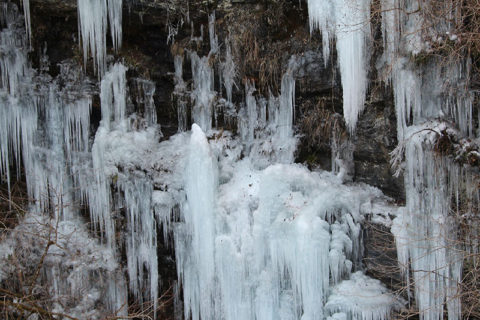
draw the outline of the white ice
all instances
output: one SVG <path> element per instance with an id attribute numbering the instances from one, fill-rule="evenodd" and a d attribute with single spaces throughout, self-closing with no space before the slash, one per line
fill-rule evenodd
<path id="1" fill-rule="evenodd" d="M 111 36 L 114 49 L 117 50 L 121 47 L 122 37 L 122 0 L 78 0 L 77 4 L 78 10 L 79 32 L 82 44 L 84 60 L 84 67 L 86 67 L 87 59 L 92 56 L 94 69 L 98 74 L 100 78 L 106 72 L 106 58 L 107 52 L 106 41 L 108 25 L 110 25 Z"/>
<path id="2" fill-rule="evenodd" d="M 311 33 L 317 29 L 321 31 L 323 42 L 323 53 L 326 66 L 330 55 L 331 40 L 335 39 L 343 91 L 343 108 L 345 121 L 350 132 L 354 132 L 358 118 L 364 108 L 368 83 L 369 51 L 368 43 L 370 39 L 370 0 L 338 0 L 332 1 L 308 0 L 308 8 Z"/>

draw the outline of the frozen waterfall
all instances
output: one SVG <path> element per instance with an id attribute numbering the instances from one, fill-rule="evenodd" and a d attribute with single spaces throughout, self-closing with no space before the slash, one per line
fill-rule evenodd
<path id="1" fill-rule="evenodd" d="M 295 117 L 305 110 L 296 110 L 303 83 L 299 81 L 303 53 L 284 57 L 278 79 L 280 90 L 274 94 L 264 89 L 256 76 L 239 78 L 241 71 L 233 28 L 226 36 L 219 28 L 226 21 L 218 11 L 204 14 L 210 37 L 195 37 L 192 23 L 189 49 L 172 50 L 172 72 L 160 75 L 172 79 L 172 105 L 155 105 L 163 89 L 149 72 L 141 73 L 119 57 L 107 57 L 107 34 L 115 54 L 122 46 L 123 0 L 78 0 L 78 26 L 83 54 L 83 68 L 72 59 L 61 62 L 54 73 L 45 68 L 35 69 L 29 59 L 32 41 L 30 0 L 23 0 L 23 16 L 14 2 L 0 1 L 0 175 L 10 194 L 12 181 L 25 177 L 28 200 L 27 210 L 16 225 L 0 239 L 0 282 L 25 270 L 38 275 L 27 290 L 30 296 L 44 286 L 45 304 L 54 312 L 80 318 L 128 317 L 130 302 L 139 308 L 141 316 L 155 318 L 162 305 L 163 292 L 172 286 L 179 318 L 198 320 L 303 320 L 344 319 L 385 320 L 406 303 L 377 279 L 370 278 L 363 261 L 364 222 L 377 218 L 375 208 L 386 211 L 389 200 L 378 188 L 354 181 L 354 138 L 367 98 L 370 73 L 377 72 L 393 93 L 398 145 L 391 155 L 399 175 L 402 171 L 406 194 L 405 205 L 382 215 L 395 238 L 400 269 L 422 320 L 460 319 L 462 315 L 460 292 L 463 262 L 453 210 L 479 196 L 477 186 L 470 180 L 468 169 L 458 160 L 439 153 L 439 139 L 454 137 L 472 144 L 478 134 L 474 93 L 469 88 L 469 61 L 450 61 L 443 65 L 436 57 L 418 66 L 413 57 L 428 49 L 425 38 L 416 28 L 428 18 L 418 13 L 422 1 L 381 0 L 381 25 L 383 48 L 372 71 L 371 7 L 377 4 L 369 0 L 308 0 L 310 32 L 321 31 L 324 63 L 336 56 L 343 92 L 344 140 L 335 132 L 331 143 L 332 171 L 309 170 L 305 164 L 295 163 L 297 146 L 302 136 Z M 174 281 L 162 279 L 162 249 L 170 250 Z M 23 250 L 31 257 L 27 268 L 19 270 L 11 261 L 13 253 Z M 178 116 L 178 126 L 159 126 L 167 112 Z M 428 32 L 448 33 L 449 23 L 439 23 Z M 86 76 L 88 58 L 92 58 L 96 81 Z M 463 215 L 473 215 L 473 207 Z"/>
<path id="2" fill-rule="evenodd" d="M 1 169 L 10 181 L 9 171 L 10 161 L 15 159 L 18 173 L 22 161 L 29 196 L 32 200 L 22 221 L 5 241 L 12 251 L 30 249 L 32 268 L 40 261 L 39 280 L 31 290 L 37 290 L 42 283 L 52 307 L 53 312 L 70 314 L 77 317 L 94 315 L 108 310 L 120 316 L 126 315 L 127 297 L 124 277 L 116 260 L 116 252 L 91 237 L 80 213 L 88 187 L 86 175 L 91 171 L 89 155 L 90 114 L 92 105 L 91 88 L 79 68 L 68 62 L 61 63 L 59 75 L 55 78 L 32 69 L 27 59 L 28 43 L 25 31 L 18 22 L 24 18 L 17 15 L 18 10 L 11 2 L 4 4 L 2 21 L 7 23 L 0 34 L 1 52 L 0 64 L 2 79 L 0 93 L 0 111 L 2 120 L 0 133 L 2 165 Z M 1 275 L 10 273 L 11 265 L 2 263 Z M 44 250 L 49 254 L 42 258 L 36 255 Z M 102 276 L 103 281 L 99 282 L 97 276 Z"/>

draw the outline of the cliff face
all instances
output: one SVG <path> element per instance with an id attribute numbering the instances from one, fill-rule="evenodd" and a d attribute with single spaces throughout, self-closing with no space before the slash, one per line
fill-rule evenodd
<path id="1" fill-rule="evenodd" d="M 378 2 L 355 0 L 355 11 L 344 2 L 271 0 L 192 1 L 123 0 L 123 8 L 114 0 L 34 0 L 17 2 L 30 8 L 31 43 L 23 28 L 23 18 L 11 18 L 12 2 L 2 2 L 0 45 L 2 77 L 0 97 L 5 123 L 0 122 L 1 172 L 11 182 L 10 164 L 22 162 L 29 196 L 35 199 L 18 233 L 31 236 L 7 236 L 0 257 L 14 262 L 22 243 L 33 243 L 31 252 L 20 259 L 20 281 L 12 268 L 0 269 L 0 281 L 38 299 L 48 295 L 52 300 L 14 305 L 15 315 L 26 315 L 25 311 L 52 316 L 65 313 L 81 318 L 88 309 L 92 318 L 105 314 L 151 316 L 158 309 L 158 316 L 212 319 L 337 319 L 361 317 L 375 319 L 394 317 L 393 311 L 418 312 L 423 319 L 441 319 L 447 310 L 450 319 L 460 318 L 460 277 L 463 266 L 458 251 L 479 252 L 470 234 L 474 235 L 478 197 L 475 176 L 479 163 L 475 96 L 469 86 L 469 59 L 443 63 L 425 38 L 450 29 L 441 23 L 416 38 L 412 25 L 427 18 L 414 3 L 385 0 Z M 395 298 L 385 289 L 397 290 L 411 280 L 412 284 Z M 414 294 L 415 302 L 404 310 L 405 300 Z M 27 267 L 30 258 L 40 262 L 37 268 Z M 40 293 L 41 283 L 54 283 Z M 36 211 L 46 213 L 35 223 Z M 43 239 L 35 244 L 34 231 Z M 175 311 L 169 295 L 176 297 Z M 362 274 L 382 280 L 384 285 Z"/>
<path id="2" fill-rule="evenodd" d="M 342 123 L 342 91 L 338 69 L 333 63 L 335 56 L 325 65 L 322 55 L 321 35 L 316 32 L 311 33 L 308 25 L 307 4 L 302 2 L 278 1 L 254 2 L 244 1 L 211 3 L 183 2 L 132 1 L 124 4 L 123 31 L 123 45 L 121 51 L 114 55 L 116 59 L 124 60 L 129 67 L 129 77 L 144 76 L 155 82 L 156 88 L 154 99 L 163 133 L 166 138 L 177 131 L 178 124 L 176 108 L 173 104 L 172 93 L 174 89 L 174 65 L 173 56 L 180 54 L 185 61 L 183 66 L 185 81 L 189 82 L 191 76 L 187 50 L 197 51 L 199 55 L 208 53 L 208 15 L 215 10 L 216 18 L 215 27 L 221 47 L 231 42 L 233 55 L 238 71 L 233 93 L 237 99 L 244 95 L 243 84 L 247 79 L 255 80 L 257 88 L 256 95 L 268 96 L 268 91 L 278 92 L 282 73 L 286 70 L 290 56 L 297 55 L 299 66 L 296 74 L 295 119 L 297 131 L 303 138 L 297 153 L 297 161 L 327 170 L 331 170 L 331 142 L 334 118 Z M 370 88 L 366 110 L 360 117 L 358 128 L 353 138 L 347 137 L 344 129 L 343 139 L 353 139 L 354 181 L 364 182 L 378 187 L 398 201 L 404 201 L 402 178 L 394 178 L 389 163 L 389 154 L 396 145 L 395 114 L 390 90 L 381 83 L 373 81 L 375 87 Z M 62 60 L 74 58 L 80 63 L 82 58 L 78 41 L 76 1 L 45 1 L 31 0 L 33 34 L 33 62 L 39 61 L 39 56 L 45 49 L 50 62 L 50 74 L 58 72 L 56 65 Z M 201 27 L 204 31 L 204 41 L 192 39 L 199 37 Z M 93 114 L 100 115 L 94 108 Z M 90 68 L 90 75 L 95 78 Z M 220 123 L 220 127 L 227 125 Z"/>

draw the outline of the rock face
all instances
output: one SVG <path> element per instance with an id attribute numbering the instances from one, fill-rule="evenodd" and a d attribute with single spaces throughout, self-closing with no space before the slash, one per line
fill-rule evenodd
<path id="1" fill-rule="evenodd" d="M 215 12 L 215 30 L 221 50 L 231 45 L 233 60 L 237 67 L 233 95 L 238 101 L 245 98 L 244 86 L 249 82 L 255 82 L 254 95 L 268 97 L 270 93 L 278 94 L 282 76 L 289 67 L 289 62 L 294 55 L 295 65 L 293 76 L 296 82 L 295 95 L 295 133 L 302 137 L 295 159 L 313 168 L 331 170 L 337 165 L 331 154 L 340 153 L 339 160 L 350 162 L 350 173 L 354 182 L 364 182 L 377 187 L 398 202 L 405 201 L 403 177 L 395 178 L 390 166 L 390 153 L 397 144 L 396 120 L 391 91 L 381 83 L 369 89 L 365 111 L 360 116 L 355 134 L 348 133 L 342 115 L 342 92 L 340 75 L 335 63 L 337 57 L 332 56 L 328 62 L 323 61 L 321 36 L 316 32 L 311 33 L 308 26 L 307 5 L 304 1 L 268 0 L 262 2 L 250 1 L 184 1 L 132 0 L 124 1 L 123 32 L 123 45 L 119 53 L 109 52 L 109 60 L 123 61 L 128 68 L 127 81 L 130 92 L 134 95 L 137 77 L 142 77 L 153 81 L 155 85 L 154 99 L 158 121 L 163 135 L 162 139 L 166 139 L 179 131 L 179 116 L 175 94 L 175 79 L 174 58 L 179 55 L 183 61 L 183 79 L 188 87 L 193 83 L 190 54 L 194 51 L 201 55 L 208 55 L 210 48 L 208 31 L 210 13 Z M 53 77 L 60 73 L 59 62 L 69 59 L 83 66 L 83 58 L 78 39 L 77 0 L 30 0 L 32 24 L 32 45 L 31 60 L 36 68 L 45 67 L 42 63 L 48 57 L 48 71 Z M 168 240 L 163 239 L 157 249 L 159 270 L 165 291 L 176 276 L 174 254 L 167 244 Z M 97 130 L 101 117 L 99 92 L 95 92 L 91 117 L 92 130 Z M 235 132 L 240 130 L 223 115 L 219 117 L 217 127 L 229 129 Z M 225 63 L 220 55 L 213 53 L 208 56 L 210 66 Z M 91 63 L 87 63 L 86 72 L 93 84 L 97 81 Z M 135 101 L 127 101 L 128 108 L 139 112 L 139 104 Z M 225 91 L 220 81 L 215 80 L 215 91 Z M 375 259 L 382 259 L 376 250 L 371 250 Z M 338 148 L 332 151 L 333 140 Z M 193 104 L 187 95 L 187 104 Z"/>
<path id="2" fill-rule="evenodd" d="M 215 29 L 222 46 L 228 38 L 232 42 L 234 59 L 238 67 L 237 85 L 232 92 L 238 97 L 243 95 L 242 82 L 249 78 L 256 81 L 259 94 L 268 95 L 268 90 L 278 91 L 282 72 L 286 69 L 288 61 L 293 54 L 298 57 L 298 68 L 295 75 L 296 83 L 296 122 L 299 134 L 303 136 L 303 141 L 299 148 L 298 161 L 307 161 L 312 167 L 319 166 L 324 169 L 331 168 L 330 153 L 331 123 L 323 119 L 305 119 L 318 113 L 320 105 L 324 115 L 342 114 L 341 86 L 339 73 L 332 63 L 336 58 L 332 57 L 326 66 L 323 60 L 320 34 L 309 32 L 306 2 L 270 1 L 255 3 L 246 1 L 232 2 L 227 1 L 207 3 L 195 2 L 185 3 L 181 1 L 163 2 L 145 1 L 126 1 L 123 20 L 124 33 L 122 50 L 114 58 L 126 61 L 129 68 L 129 74 L 131 78 L 141 75 L 153 80 L 157 86 L 154 98 L 163 134 L 167 137 L 177 131 L 177 113 L 172 103 L 173 81 L 173 55 L 182 54 L 185 61 L 183 68 L 185 80 L 189 82 L 191 77 L 187 49 L 208 53 L 208 13 L 215 10 L 216 18 Z M 370 100 L 359 120 L 358 130 L 352 138 L 355 144 L 353 158 L 355 165 L 355 181 L 362 181 L 378 187 L 387 194 L 401 201 L 403 197 L 402 178 L 393 178 L 389 162 L 389 154 L 396 145 L 395 115 L 391 93 L 380 84 L 375 88 L 371 88 Z M 76 1 L 33 0 L 31 4 L 35 61 L 39 61 L 40 54 L 46 50 L 50 63 L 50 73 L 58 73 L 57 63 L 65 59 L 72 58 L 81 62 L 81 55 L 78 43 Z M 204 42 L 191 40 L 199 36 L 201 27 L 204 31 Z M 307 121 L 321 122 L 321 125 L 313 126 Z"/>

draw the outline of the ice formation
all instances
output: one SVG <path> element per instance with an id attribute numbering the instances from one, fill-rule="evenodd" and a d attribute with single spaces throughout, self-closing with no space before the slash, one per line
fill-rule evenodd
<path id="1" fill-rule="evenodd" d="M 371 279 L 359 271 L 352 274 L 351 278 L 334 287 L 326 305 L 326 307 L 331 313 L 337 317 L 343 314 L 350 319 L 388 319 L 390 313 L 389 306 L 394 303 L 393 298 L 379 280 Z"/>
<path id="2" fill-rule="evenodd" d="M 256 170 L 249 158 L 229 164 L 234 166 L 233 175 L 227 183 L 221 184 L 215 197 L 204 186 L 215 185 L 215 153 L 218 148 L 214 145 L 209 147 L 202 132 L 196 127 L 193 132 L 190 145 L 192 149 L 188 166 L 195 170 L 195 182 L 203 185 L 200 189 L 187 189 L 187 208 L 184 208 L 185 224 L 180 224 L 175 231 L 178 273 L 181 278 L 184 292 L 185 317 L 195 319 L 322 319 L 331 313 L 325 305 L 330 294 L 330 283 L 342 283 L 342 279 L 348 276 L 357 260 L 360 241 L 361 204 L 379 195 L 377 190 L 343 186 L 338 178 L 328 173 L 313 173 L 297 165 L 273 165 L 263 170 Z M 378 308 L 386 313 L 371 319 L 384 319 L 391 309 L 393 299 L 384 290 L 372 287 L 372 295 L 379 296 Z M 219 168 L 226 168 L 228 159 L 220 156 Z M 340 198 L 333 196 L 343 193 L 357 196 Z M 209 205 L 190 207 L 201 200 Z M 197 257 L 196 247 L 202 245 L 201 257 Z M 190 215 L 201 213 L 207 206 L 209 211 L 196 217 Z M 201 219 L 198 223 L 199 228 L 190 224 L 197 219 Z M 186 237 L 186 232 L 192 228 L 192 237 Z M 186 179 L 192 179 L 187 168 Z M 211 272 L 215 274 L 214 281 L 210 280 Z M 376 310 L 366 309 L 366 314 Z M 198 166 L 207 166 L 201 171 Z M 199 280 L 203 273 L 203 283 Z"/>
<path id="3" fill-rule="evenodd" d="M 254 142 L 255 132 L 256 127 L 257 129 L 257 107 L 256 100 L 252 93 L 256 90 L 253 84 L 247 81 L 245 88 L 246 95 L 244 108 L 242 108 L 241 113 L 239 117 L 239 129 L 242 140 L 243 140 L 248 148 L 250 148 L 252 143 Z"/>
<path id="4" fill-rule="evenodd" d="M 377 189 L 344 185 L 337 176 L 327 173 L 313 173 L 299 165 L 292 164 L 296 140 L 293 128 L 296 58 L 292 58 L 282 79 L 281 94 L 277 97 L 271 96 L 267 99 L 258 96 L 253 82 L 245 82 L 245 99 L 237 115 L 239 136 L 236 140 L 231 134 L 223 131 L 217 136 L 216 131 L 210 132 L 212 115 L 196 115 L 199 101 L 206 101 L 203 105 L 212 105 L 212 68 L 207 64 L 207 60 L 191 53 L 193 77 L 193 122 L 200 120 L 201 125 L 193 124 L 185 163 L 181 164 L 185 186 L 185 198 L 176 193 L 165 202 L 179 201 L 181 222 L 175 225 L 173 231 L 178 276 L 183 293 L 184 318 L 192 319 L 323 319 L 329 316 L 337 317 L 339 310 L 325 307 L 330 295 L 330 284 L 343 284 L 358 264 L 361 243 L 360 226 L 364 212 L 360 208 L 381 196 Z M 385 319 L 393 306 L 393 298 L 380 285 L 372 286 L 372 295 L 378 296 L 378 304 L 359 300 L 356 305 L 370 304 L 364 313 L 353 308 L 340 310 L 368 319 Z M 175 73 L 176 84 L 183 84 L 180 72 Z M 164 201 L 165 193 L 158 194 L 159 202 Z M 176 70 L 180 69 L 180 59 L 175 59 Z M 364 276 L 359 282 L 372 280 Z M 349 194 L 338 198 L 337 194 Z"/>
<path id="5" fill-rule="evenodd" d="M 323 43 L 323 52 L 325 64 L 329 61 L 331 42 L 335 36 L 343 93 L 343 108 L 345 121 L 350 132 L 354 132 L 358 118 L 364 107 L 368 82 L 367 75 L 368 77 L 369 53 L 368 42 L 370 38 L 370 0 L 338 0 L 334 1 L 312 0 L 308 0 L 308 8 L 311 32 L 317 29 L 321 31 Z"/>
<path id="6" fill-rule="evenodd" d="M 31 27 L 30 8 L 30 0 L 23 0 L 24 17 L 25 21 L 25 26 L 27 38 L 29 42 L 29 45 L 31 45 Z"/>
<path id="7" fill-rule="evenodd" d="M 394 221 L 392 231 L 396 238 L 399 262 L 408 282 L 410 264 L 415 290 L 415 297 L 423 319 L 444 319 L 444 304 L 446 304 L 449 319 L 459 319 L 461 314 L 459 292 L 459 285 L 462 268 L 462 260 L 456 243 L 454 218 L 450 216 L 452 195 L 458 194 L 460 173 L 459 168 L 448 159 L 439 159 L 434 155 L 433 146 L 436 136 L 436 130 L 441 130 L 441 127 L 433 127 L 431 132 L 427 127 L 409 127 L 410 134 L 405 149 L 406 164 L 405 177 L 407 203 L 405 209 Z"/>
<path id="8" fill-rule="evenodd" d="M 174 95 L 177 106 L 178 124 L 178 131 L 180 132 L 187 131 L 187 103 L 185 95 L 186 87 L 185 83 L 183 79 L 183 56 L 175 55 L 174 59 L 174 63 L 175 73 L 174 80 L 175 86 L 174 91 Z"/>
<path id="9" fill-rule="evenodd" d="M 31 259 L 41 260 L 35 256 L 47 246 L 48 254 L 43 261 L 39 282 L 48 283 L 47 289 L 53 312 L 66 312 L 76 316 L 93 315 L 107 311 L 121 316 L 126 314 L 127 298 L 124 279 L 115 257 L 115 252 L 90 237 L 81 216 L 80 209 L 85 197 L 85 191 L 88 187 L 85 168 L 88 164 L 91 99 L 89 84 L 83 80 L 82 71 L 68 62 L 60 64 L 60 72 L 57 78 L 33 70 L 27 61 L 28 41 L 15 5 L 9 2 L 4 5 L 2 21 L 4 29 L 0 32 L 2 81 L 0 92 L 0 106 L 2 121 L 0 133 L 2 165 L 2 172 L 8 176 L 10 161 L 15 160 L 18 168 L 23 161 L 28 196 L 33 200 L 22 222 L 7 240 L 13 250 L 25 250 L 25 246 L 32 243 Z M 2 263 L 2 273 L 9 272 L 9 264 Z M 99 282 L 97 277 L 100 273 L 105 281 Z M 71 297 L 74 301 L 64 301 L 65 296 Z M 23 262 L 30 267 L 32 260 Z"/>
<path id="10" fill-rule="evenodd" d="M 122 38 L 122 0 L 78 0 L 77 4 L 78 8 L 79 32 L 82 44 L 85 68 L 89 55 L 93 58 L 94 71 L 98 72 L 99 77 L 105 73 L 106 69 L 106 54 L 107 56 L 106 40 L 108 25 L 110 26 L 111 36 L 114 50 L 118 50 L 121 46 Z"/>
<path id="11" fill-rule="evenodd" d="M 421 6 L 429 6 L 429 2 L 382 0 L 383 67 L 379 70 L 384 73 L 386 82 L 393 86 L 399 146 L 396 150 L 394 160 L 398 165 L 405 151 L 405 166 L 406 206 L 395 220 L 392 230 L 396 237 L 399 261 L 408 282 L 409 276 L 413 277 L 416 299 L 422 319 L 443 319 L 445 304 L 449 319 L 457 319 L 461 316 L 458 294 L 461 269 L 461 260 L 456 252 L 454 225 L 449 213 L 451 206 L 450 199 L 456 196 L 462 188 L 468 188 L 464 183 L 463 169 L 451 161 L 434 156 L 435 140 L 450 127 L 436 120 L 441 119 L 453 122 L 463 137 L 473 137 L 472 101 L 473 95 L 468 89 L 468 62 L 460 61 L 440 62 L 436 57 L 421 65 L 415 64 L 411 57 L 429 49 L 427 38 L 437 39 L 437 34 L 448 34 L 451 27 L 446 20 L 424 29 L 426 16 L 422 16 Z M 370 1 L 312 1 L 308 1 L 311 30 L 319 29 L 322 33 L 324 61 L 330 56 L 330 41 L 335 36 L 344 97 L 344 116 L 351 133 L 365 102 L 366 80 L 369 63 L 368 52 Z M 349 156 L 345 154 L 332 159 L 332 168 L 339 167 L 339 175 L 343 176 L 342 171 L 349 172 L 344 165 Z M 339 154 L 338 141 L 334 139 L 332 153 Z"/>
<path id="12" fill-rule="evenodd" d="M 462 316 L 459 295 L 459 286 L 462 268 L 462 260 L 458 252 L 458 245 L 455 241 L 456 227 L 454 220 L 450 213 L 452 197 L 457 197 L 465 178 L 462 173 L 463 169 L 450 160 L 435 156 L 435 144 L 442 131 L 450 130 L 445 123 L 438 123 L 436 119 L 452 120 L 458 130 L 466 137 L 473 137 L 472 118 L 472 95 L 467 89 L 467 65 L 463 62 L 440 63 L 436 58 L 420 67 L 402 56 L 418 53 L 426 48 L 425 33 L 419 32 L 423 17 L 417 12 L 411 15 L 405 15 L 401 10 L 390 10 L 397 4 L 391 1 L 383 1 L 383 31 L 387 49 L 385 53 L 387 63 L 391 64 L 390 78 L 394 88 L 398 138 L 405 151 L 405 171 L 406 209 L 395 219 L 392 231 L 396 237 L 399 262 L 404 271 L 408 283 L 409 277 L 408 266 L 410 266 L 415 289 L 415 297 L 422 319 L 443 319 L 445 309 L 449 319 L 458 319 Z M 414 12 L 421 5 L 416 0 L 408 3 L 406 10 Z M 425 32 L 445 32 L 446 26 L 440 23 L 435 28 Z M 403 45 L 404 51 L 398 49 Z"/>
<path id="13" fill-rule="evenodd" d="M 424 37 L 430 34 L 420 33 L 423 18 L 418 12 L 420 3 L 416 1 L 408 2 L 407 10 L 415 13 L 407 16 L 401 10 L 391 10 L 397 4 L 392 1 L 383 1 L 383 31 L 387 49 L 385 53 L 387 63 L 391 64 L 390 78 L 394 89 L 398 137 L 401 146 L 405 151 L 405 167 L 406 209 L 395 219 L 392 231 L 396 237 L 399 262 L 403 269 L 408 283 L 410 275 L 408 271 L 410 266 L 415 289 L 415 297 L 422 319 L 443 319 L 446 309 L 449 319 L 458 319 L 462 316 L 459 295 L 462 266 L 462 259 L 459 255 L 456 240 L 455 222 L 450 212 L 452 206 L 451 198 L 458 198 L 459 190 L 464 189 L 466 180 L 461 167 L 450 159 L 435 156 L 435 147 L 436 141 L 442 133 L 452 129 L 446 123 L 439 123 L 437 119 L 451 120 L 464 137 L 472 137 L 474 130 L 472 126 L 472 94 L 466 89 L 468 62 L 455 62 L 441 63 L 435 58 L 420 67 L 403 56 L 418 53 L 423 50 L 428 50 Z M 424 32 L 445 32 L 449 27 L 440 23 L 435 26 L 435 30 L 428 30 Z M 403 52 L 399 49 L 403 45 Z"/>
<path id="14" fill-rule="evenodd" d="M 156 222 L 152 205 L 153 184 L 141 176 L 134 176 L 127 174 L 119 174 L 117 181 L 118 188 L 124 192 L 124 204 L 119 202 L 118 207 L 120 208 L 124 207 L 126 213 L 128 230 L 126 236 L 127 264 L 129 279 L 129 287 L 139 301 L 152 301 L 153 305 L 153 310 L 157 310 L 159 281 L 158 268 Z"/>
<path id="15" fill-rule="evenodd" d="M 126 129 L 125 117 L 126 109 L 126 68 L 120 63 L 116 63 L 103 78 L 101 82 L 101 91 L 100 95 L 102 115 L 102 125 L 108 130 L 110 130 L 112 126 L 118 127 Z"/>
<path id="16" fill-rule="evenodd" d="M 233 60 L 231 49 L 231 45 L 230 45 L 229 41 L 226 41 L 226 45 L 225 60 L 222 64 L 222 72 L 223 84 L 225 88 L 226 92 L 227 102 L 232 103 L 232 90 L 235 83 L 235 78 L 237 73 L 235 64 Z"/>
<path id="17" fill-rule="evenodd" d="M 376 188 L 351 183 L 353 156 L 351 141 L 333 137 L 332 172 L 312 172 L 293 162 L 297 140 L 294 125 L 297 58 L 292 56 L 282 77 L 280 95 L 263 97 L 255 90 L 255 82 L 245 81 L 244 101 L 236 106 L 233 95 L 237 71 L 228 39 L 219 67 L 211 56 L 223 54 L 215 30 L 215 13 L 208 15 L 210 54 L 204 57 L 189 51 L 193 84 L 183 80 L 183 54 L 174 56 L 174 90 L 179 122 L 179 133 L 162 142 L 154 105 L 155 83 L 145 79 L 134 79 L 134 89 L 129 92 L 123 63 L 106 64 L 106 36 L 109 25 L 114 50 L 122 45 L 122 0 L 78 0 L 79 26 L 85 62 L 91 55 L 98 73 L 102 119 L 93 139 L 89 136 L 93 89 L 85 82 L 81 71 L 63 63 L 58 80 L 30 68 L 27 58 L 29 32 L 18 26 L 30 28 L 29 1 L 24 0 L 24 19 L 20 19 L 15 4 L 2 2 L 0 44 L 1 87 L 0 92 L 0 173 L 11 181 L 10 163 L 23 161 L 30 198 L 37 200 L 25 220 L 33 219 L 36 212 L 51 212 L 62 235 L 74 234 L 70 240 L 52 249 L 53 257 L 46 263 L 45 278 L 51 284 L 55 310 L 95 317 L 99 304 L 124 316 L 128 289 L 139 302 L 152 301 L 155 310 L 161 287 L 157 254 L 159 235 L 175 248 L 178 281 L 177 292 L 186 319 L 369 319 L 387 319 L 397 302 L 380 283 L 361 273 L 361 222 L 383 196 Z M 448 127 L 435 119 L 453 119 L 461 135 L 474 137 L 472 94 L 465 89 L 467 65 L 458 63 L 445 66 L 433 62 L 420 70 L 404 57 L 424 49 L 422 39 L 414 31 L 421 21 L 417 1 L 408 1 L 409 17 L 394 9 L 399 1 L 382 0 L 384 49 L 383 61 L 392 65 L 386 78 L 394 89 L 398 136 L 405 158 L 406 207 L 400 208 L 391 228 L 397 243 L 398 258 L 407 279 L 414 279 L 416 301 L 423 319 L 443 319 L 445 303 L 450 320 L 461 316 L 458 286 L 462 265 L 454 244 L 454 226 L 449 215 L 452 197 L 462 188 L 463 170 L 451 161 L 434 157 L 435 138 Z M 335 38 L 343 90 L 344 118 L 352 134 L 365 103 L 369 62 L 370 0 L 308 1 L 311 29 L 322 31 L 325 64 L 330 56 L 331 42 Z M 214 128 L 219 104 L 224 106 L 224 116 L 237 120 L 238 135 Z M 90 238 L 77 206 L 87 205 L 98 241 Z M 78 305 L 71 310 L 63 310 L 61 297 L 73 294 Z M 128 279 L 120 272 L 120 245 L 125 247 Z M 221 76 L 220 91 L 225 87 L 226 101 L 214 89 L 214 75 Z M 125 233 L 118 238 L 117 217 L 125 216 Z M 61 247 L 82 252 L 81 262 L 63 251 Z M 95 272 L 105 274 L 105 283 L 96 283 Z M 52 223 L 46 215 L 39 215 L 42 223 Z M 0 279 L 12 271 L 0 268 Z M 203 42 L 203 25 L 200 36 L 191 41 Z M 10 250 L 0 250 L 3 261 Z M 59 78 L 68 84 L 60 88 Z"/>
<path id="18" fill-rule="evenodd" d="M 219 46 L 218 41 L 218 37 L 215 32 L 215 25 L 216 21 L 215 16 L 215 12 L 213 12 L 209 15 L 208 20 L 209 33 L 210 47 L 210 53 L 213 54 L 217 53 Z"/>
<path id="19" fill-rule="evenodd" d="M 181 267 L 179 271 L 179 276 L 183 285 L 186 317 L 191 310 L 193 319 L 200 319 L 200 314 L 203 319 L 210 319 L 214 318 L 215 263 L 214 259 L 215 249 L 215 211 L 217 176 L 215 159 L 211 151 L 206 136 L 195 123 L 192 127 L 192 134 L 190 142 L 190 147 L 185 174 L 185 184 L 187 201 L 183 209 L 185 223 L 182 228 L 178 228 L 175 236 L 177 265 Z M 187 239 L 191 238 L 191 242 Z"/>
<path id="20" fill-rule="evenodd" d="M 145 126 L 153 126 L 157 124 L 157 115 L 154 100 L 154 96 L 156 88 L 154 82 L 148 80 L 142 79 L 135 79 L 137 87 L 136 97 L 138 108 L 143 111 L 143 117 L 146 122 Z"/>
<path id="21" fill-rule="evenodd" d="M 214 76 L 213 71 L 209 63 L 209 59 L 207 56 L 200 58 L 196 52 L 192 52 L 190 56 L 192 70 L 193 84 L 192 98 L 194 101 L 194 105 L 192 111 L 192 120 L 196 123 L 205 131 L 209 131 L 212 127 L 213 105 L 212 105 L 215 94 L 213 87 Z"/>

